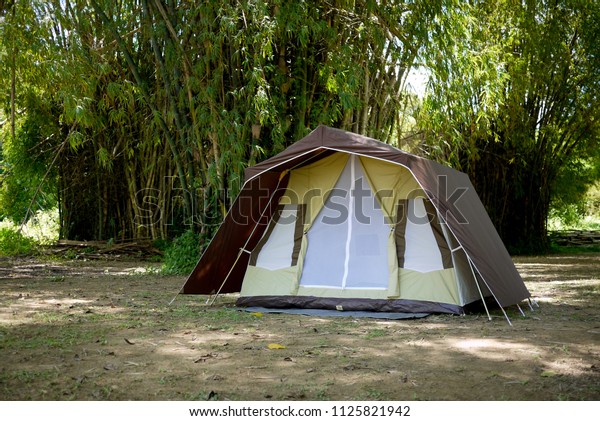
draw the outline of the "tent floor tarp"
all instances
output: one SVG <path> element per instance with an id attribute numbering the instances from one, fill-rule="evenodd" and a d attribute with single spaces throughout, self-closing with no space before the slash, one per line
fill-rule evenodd
<path id="1" fill-rule="evenodd" d="M 429 313 L 410 313 L 355 311 L 345 311 L 314 309 L 288 308 L 279 309 L 260 307 L 244 307 L 239 310 L 255 313 L 278 313 L 322 317 L 340 317 L 363 318 L 388 319 L 392 320 L 411 319 L 423 318 L 429 316 Z"/>
<path id="2" fill-rule="evenodd" d="M 302 296 L 256 296 L 254 297 L 239 297 L 236 301 L 237 307 L 261 307 L 277 309 L 286 309 L 290 308 L 301 309 L 319 309 L 348 312 L 350 311 L 391 313 L 395 312 L 400 313 L 434 313 L 465 314 L 462 307 L 450 304 L 415 300 L 393 299 L 367 299 L 361 298 L 351 299 L 328 297 Z"/>

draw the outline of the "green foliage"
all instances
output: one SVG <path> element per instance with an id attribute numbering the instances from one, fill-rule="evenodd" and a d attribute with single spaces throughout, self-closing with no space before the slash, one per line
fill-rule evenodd
<path id="1" fill-rule="evenodd" d="M 285 2 L 280 0 L 189 2 L 164 2 L 153 0 L 47 2 L 18 0 L 6 5 L 0 50 L 9 60 L 0 60 L 0 70 L 7 81 L 18 67 L 15 104 L 22 111 L 17 119 L 29 118 L 23 95 L 29 88 L 41 105 L 57 105 L 41 127 L 53 127 L 53 136 L 35 137 L 37 143 L 27 146 L 39 149 L 45 139 L 58 158 L 55 164 L 58 186 L 46 185 L 44 191 L 60 191 L 61 236 L 76 239 L 167 238 L 193 221 L 207 238 L 241 187 L 245 168 L 279 151 L 320 124 L 336 126 L 387 140 L 391 139 L 403 99 L 402 86 L 419 48 L 428 41 L 428 30 L 447 0 L 419 1 L 401 5 L 365 1 L 351 2 Z M 52 167 L 52 154 L 39 159 L 46 168 Z M 16 169 L 15 180 L 31 179 Z M 12 195 L 25 191 L 13 182 Z M 7 91 L 11 84 L 2 84 L 0 91 Z"/>
<path id="2" fill-rule="evenodd" d="M 551 242 L 550 252 L 558 254 L 569 254 L 573 255 L 591 253 L 595 254 L 600 253 L 600 246 L 596 245 L 584 246 L 560 246 Z"/>
<path id="3" fill-rule="evenodd" d="M 45 211 L 38 211 L 32 216 L 28 220 L 25 225 L 22 226 L 22 234 L 32 239 L 36 243 L 43 246 L 55 243 L 58 239 L 59 229 L 59 217 L 57 208 L 53 208 Z"/>
<path id="4" fill-rule="evenodd" d="M 593 208 L 593 204 L 589 201 L 587 196 L 588 186 L 584 183 L 587 177 L 585 175 L 580 177 L 576 173 L 568 172 L 565 174 L 561 174 L 557 182 L 556 191 L 549 216 L 550 220 L 559 220 L 561 225 L 569 227 L 576 227 L 588 216 L 588 212 Z"/>
<path id="5" fill-rule="evenodd" d="M 6 130 L 0 132 L 2 139 L 2 159 L 0 163 L 0 218 L 8 218 L 18 222 L 30 217 L 39 209 L 49 209 L 56 206 L 56 198 L 55 189 L 56 183 L 53 170 L 48 173 L 47 163 L 52 161 L 51 148 L 51 143 L 47 140 L 52 137 L 53 126 L 52 121 L 48 119 L 47 110 L 43 110 L 35 102 L 35 98 L 31 98 L 29 104 L 29 111 L 25 119 L 16 131 L 16 139 L 12 138 Z M 41 183 L 45 184 L 45 188 L 38 190 Z"/>
<path id="6" fill-rule="evenodd" d="M 0 256 L 8 256 L 31 255 L 37 253 L 37 246 L 34 240 L 25 236 L 16 229 L 11 227 L 0 227 Z"/>
<path id="7" fill-rule="evenodd" d="M 165 252 L 162 270 L 163 274 L 178 275 L 186 275 L 192 272 L 200 257 L 201 249 L 201 236 L 190 229 L 175 239 L 171 245 L 167 248 Z"/>
<path id="8" fill-rule="evenodd" d="M 549 217 L 549 228 L 556 228 L 556 224 L 562 227 L 598 229 L 593 227 L 595 221 L 600 220 L 600 148 L 586 153 L 590 158 L 574 158 L 568 165 L 561 168 L 555 182 Z"/>
<path id="9" fill-rule="evenodd" d="M 575 229 L 576 230 L 600 230 L 600 181 L 584 190 L 579 179 L 572 179 L 571 189 L 568 188 L 568 184 L 564 183 L 566 177 L 559 180 L 561 189 L 568 190 L 565 194 L 565 198 L 562 198 L 560 194 L 556 194 L 561 200 L 555 200 L 549 215 L 548 225 L 548 229 L 556 231 Z"/>
<path id="10" fill-rule="evenodd" d="M 508 1 L 467 3 L 453 10 L 455 25 L 448 26 L 453 33 L 454 42 L 441 52 L 429 51 L 425 54 L 433 75 L 429 93 L 417 118 L 430 155 L 436 159 L 447 162 L 469 174 L 502 238 L 513 252 L 538 252 L 547 249 L 546 224 L 551 205 L 566 218 L 570 215 L 591 181 L 598 178 L 599 173 L 588 174 L 584 168 L 598 159 L 597 153 L 600 135 L 600 69 L 598 44 L 590 40 L 600 36 L 600 28 L 595 19 L 600 15 L 600 5 L 578 0 L 561 0 L 550 4 L 542 0 L 520 3 Z"/>
<path id="11" fill-rule="evenodd" d="M 16 220 L 23 216 L 35 194 L 34 211 L 59 206 L 61 237 L 76 239 L 166 239 L 193 223 L 204 238 L 209 238 L 243 183 L 245 168 L 278 152 L 321 123 L 404 145 L 409 95 L 404 90 L 407 74 L 414 65 L 428 66 L 434 76 L 414 127 L 431 156 L 469 172 L 502 234 L 536 235 L 543 225 L 551 197 L 558 197 L 563 169 L 580 158 L 584 162 L 597 143 L 599 6 L 585 0 L 474 2 L 454 0 L 418 0 L 409 2 L 244 0 L 199 2 L 144 0 L 77 0 L 69 1 L 15 0 L 0 6 L 0 84 L 3 151 L 0 215 Z M 515 222 L 503 203 L 515 203 L 527 217 Z"/>

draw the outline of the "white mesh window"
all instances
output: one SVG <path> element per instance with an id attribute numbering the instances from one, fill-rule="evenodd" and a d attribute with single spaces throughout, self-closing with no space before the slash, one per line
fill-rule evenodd
<path id="1" fill-rule="evenodd" d="M 257 256 L 256 266 L 270 270 L 274 270 L 291 267 L 292 262 L 292 255 L 294 244 L 294 235 L 296 223 L 297 209 L 297 205 L 285 205 L 282 209 L 276 224 L 271 232 L 267 231 L 264 235 L 270 235 Z"/>
<path id="2" fill-rule="evenodd" d="M 408 200 L 407 221 L 405 234 L 406 244 L 404 268 L 422 272 L 427 272 L 444 269 L 441 253 L 439 249 L 427 215 L 424 203 L 422 198 L 417 198 Z"/>
<path id="3" fill-rule="evenodd" d="M 347 288 L 366 288 L 387 289 L 389 275 L 387 246 L 390 229 L 385 223 L 384 215 L 370 187 L 359 160 L 352 155 L 335 186 L 308 233 L 308 246 L 300 285 L 310 287 Z"/>

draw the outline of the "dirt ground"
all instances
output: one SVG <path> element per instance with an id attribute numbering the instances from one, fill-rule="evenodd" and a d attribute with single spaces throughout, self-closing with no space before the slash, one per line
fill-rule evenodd
<path id="1" fill-rule="evenodd" d="M 517 266 L 539 306 L 532 312 L 526 302 L 523 306 L 524 318 L 515 307 L 507 310 L 513 326 L 496 310 L 490 322 L 483 313 L 463 316 L 434 315 L 421 319 L 397 321 L 340 317 L 325 318 L 294 315 L 249 313 L 234 309 L 235 296 L 221 296 L 212 307 L 206 305 L 207 297 L 177 295 L 185 277 L 160 276 L 154 263 L 123 261 L 0 260 L 0 399 L 5 400 L 470 400 L 600 400 L 600 254 L 590 254 L 516 258 Z"/>

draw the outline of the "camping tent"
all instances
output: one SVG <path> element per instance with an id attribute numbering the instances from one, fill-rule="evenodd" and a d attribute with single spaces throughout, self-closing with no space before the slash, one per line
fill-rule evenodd
<path id="1" fill-rule="evenodd" d="M 274 157 L 246 170 L 246 181 L 223 222 L 181 290 L 188 294 L 211 294 L 241 292 L 237 305 L 276 308 L 308 308 L 389 312 L 464 313 L 465 305 L 491 297 L 501 307 L 517 304 L 530 295 L 467 176 L 463 173 L 429 160 L 402 151 L 374 139 L 333 128 L 322 126 Z"/>

